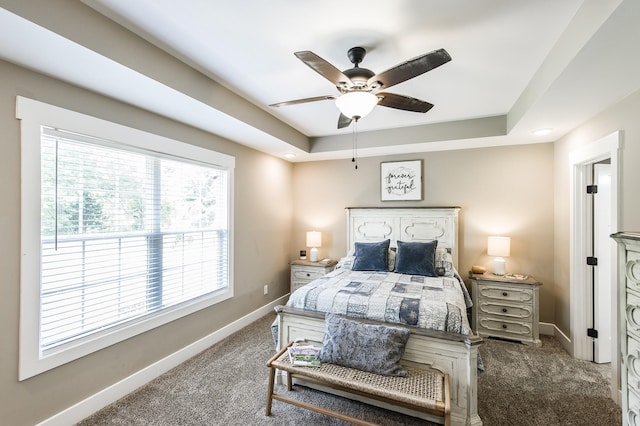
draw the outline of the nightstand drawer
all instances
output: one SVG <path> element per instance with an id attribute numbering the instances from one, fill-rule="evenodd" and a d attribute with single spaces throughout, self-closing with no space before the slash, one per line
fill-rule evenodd
<path id="1" fill-rule="evenodd" d="M 497 337 L 514 338 L 519 339 L 523 337 L 533 337 L 533 329 L 531 323 L 518 322 L 510 321 L 488 317 L 480 316 L 478 323 L 478 332 L 480 333 L 485 332 Z"/>
<path id="2" fill-rule="evenodd" d="M 324 275 L 324 269 L 320 268 L 312 267 L 301 267 L 299 266 L 295 268 L 292 268 L 291 272 L 291 276 L 292 280 L 300 281 L 300 282 L 304 281 L 309 282 Z"/>
<path id="3" fill-rule="evenodd" d="M 300 260 L 295 260 L 291 262 L 290 285 L 291 292 L 292 292 L 314 280 L 323 276 L 332 271 L 335 267 L 337 263 L 336 261 L 332 260 L 325 262 L 311 262 Z"/>
<path id="4" fill-rule="evenodd" d="M 481 300 L 478 307 L 480 314 L 498 316 L 509 319 L 508 318 L 528 321 L 532 321 L 533 315 L 533 308 L 531 305 L 503 304 Z"/>
<path id="5" fill-rule="evenodd" d="M 526 287 L 518 287 L 499 285 L 501 286 L 491 285 L 478 285 L 478 299 L 490 299 L 510 302 L 527 303 L 531 303 L 533 299 L 533 289 Z"/>

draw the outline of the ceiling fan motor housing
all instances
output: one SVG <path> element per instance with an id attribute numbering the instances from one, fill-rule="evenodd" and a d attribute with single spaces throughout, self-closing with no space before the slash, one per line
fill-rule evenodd
<path id="1" fill-rule="evenodd" d="M 347 55 L 350 61 L 354 66 L 353 68 L 342 71 L 354 84 L 356 89 L 361 88 L 366 88 L 367 82 L 375 73 L 371 70 L 359 67 L 359 65 L 363 60 L 366 54 L 366 49 L 362 47 L 353 47 L 348 50 Z M 339 90 L 342 85 L 338 86 Z"/>
<path id="2" fill-rule="evenodd" d="M 374 72 L 366 68 L 354 67 L 355 68 L 348 69 L 343 71 L 343 74 L 347 76 L 354 84 L 355 88 L 365 88 L 369 79 L 375 75 Z"/>

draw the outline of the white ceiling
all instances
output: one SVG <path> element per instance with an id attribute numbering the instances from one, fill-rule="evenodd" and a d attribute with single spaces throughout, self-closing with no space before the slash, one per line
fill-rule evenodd
<path id="1" fill-rule="evenodd" d="M 380 108 L 366 120 L 360 122 L 359 130 L 380 129 L 497 115 L 508 112 L 572 18 L 582 1 L 578 0 L 548 0 L 522 1 L 502 0 L 436 0 L 369 0 L 355 1 L 333 0 L 311 1 L 281 0 L 258 1 L 164 0 L 101 0 L 89 2 L 100 6 L 101 11 L 162 48 L 178 55 L 184 60 L 258 105 L 264 106 L 281 101 L 337 93 L 335 87 L 296 58 L 292 53 L 303 50 L 311 50 L 342 70 L 353 67 L 346 55 L 350 47 L 363 46 L 369 51 L 361 66 L 380 72 L 404 61 L 438 48 L 445 48 L 453 58 L 451 62 L 424 75 L 396 86 L 391 91 L 430 101 L 437 106 L 425 115 Z M 308 105 L 289 106 L 271 112 L 309 136 L 335 135 L 338 113 L 332 100 Z"/>
<path id="2" fill-rule="evenodd" d="M 453 61 L 392 88 L 388 91 L 429 101 L 436 106 L 425 114 L 395 110 L 379 106 L 358 123 L 362 156 L 555 140 L 576 126 L 640 87 L 637 55 L 624 55 L 637 49 L 640 33 L 628 10 L 639 12 L 634 0 L 518 0 L 337 0 L 307 1 L 285 0 L 180 0 L 82 0 L 86 4 L 242 96 L 310 138 L 312 153 L 288 146 L 287 142 L 231 122 L 225 129 L 208 128 L 203 119 L 201 127 L 278 156 L 287 151 L 298 153 L 295 161 L 349 157 L 351 144 L 344 144 L 353 129 L 336 130 L 338 112 L 332 100 L 270 109 L 267 104 L 300 98 L 337 94 L 335 87 L 296 58 L 292 52 L 309 49 L 342 70 L 352 67 L 345 53 L 351 46 L 364 46 L 368 52 L 361 66 L 379 72 L 431 50 L 445 48 Z M 0 56 L 143 107 L 146 101 L 122 90 L 127 83 L 138 86 L 133 73 L 122 73 L 116 88 L 105 87 L 102 81 L 91 82 L 91 52 L 84 52 L 84 75 L 64 75 L 65 70 L 53 70 L 45 62 L 37 63 L 24 44 L 12 52 L 0 45 Z M 157 103 L 147 109 L 199 126 L 197 119 L 181 117 L 179 110 L 162 109 Z M 550 126 L 554 132 L 542 138 L 532 136 L 531 129 Z M 154 89 L 159 97 L 168 88 L 159 86 Z M 207 105 L 191 106 L 206 113 Z M 387 129 L 405 128 L 390 134 Z"/>

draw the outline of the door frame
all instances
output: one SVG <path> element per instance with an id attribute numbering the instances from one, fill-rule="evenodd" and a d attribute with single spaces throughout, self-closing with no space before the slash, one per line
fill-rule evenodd
<path id="1" fill-rule="evenodd" d="M 611 233 L 618 232 L 619 214 L 619 166 L 618 155 L 621 133 L 617 131 L 570 153 L 569 159 L 571 169 L 570 202 L 570 332 L 574 358 L 591 360 L 592 350 L 591 340 L 586 334 L 590 317 L 590 290 L 585 284 L 589 268 L 586 264 L 586 257 L 591 254 L 590 242 L 587 237 L 587 228 L 589 224 L 589 216 L 586 189 L 586 185 L 589 180 L 590 165 L 608 158 L 611 162 Z M 611 277 L 612 287 L 611 303 L 612 325 L 612 355 L 611 369 L 611 391 L 613 400 L 620 404 L 620 357 L 616 355 L 620 353 L 618 307 L 618 255 L 615 242 L 611 240 Z"/>
<path id="2" fill-rule="evenodd" d="M 609 307 L 616 303 L 612 298 L 617 288 L 617 283 L 612 281 L 613 274 L 610 269 L 619 267 L 613 262 L 617 245 L 611 238 L 611 164 L 601 162 L 592 164 L 593 179 L 592 184 L 597 185 L 598 191 L 596 196 L 592 197 L 593 245 L 593 256 L 604 259 L 593 272 L 592 291 L 592 303 L 593 309 L 592 322 L 593 326 L 598 332 L 598 338 L 593 343 L 593 361 L 597 363 L 610 363 L 615 354 L 612 341 L 617 321 L 613 318 Z"/>

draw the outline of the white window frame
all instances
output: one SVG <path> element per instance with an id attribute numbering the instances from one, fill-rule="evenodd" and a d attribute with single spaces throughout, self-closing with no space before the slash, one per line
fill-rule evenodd
<path id="1" fill-rule="evenodd" d="M 23 380 L 177 319 L 233 297 L 234 291 L 233 262 L 233 172 L 235 165 L 234 157 L 94 117 L 23 97 L 18 96 L 16 100 L 16 117 L 21 121 L 21 176 L 22 180 L 21 217 L 20 313 L 19 380 Z M 185 159 L 192 159 L 227 169 L 229 173 L 228 185 L 229 251 L 229 287 L 189 304 L 158 312 L 96 336 L 88 338 L 50 354 L 41 354 L 39 338 L 40 314 L 40 286 L 41 268 L 40 249 L 41 207 L 40 194 L 41 178 L 40 171 L 41 127 L 45 125 L 105 139 L 140 149 Z"/>

